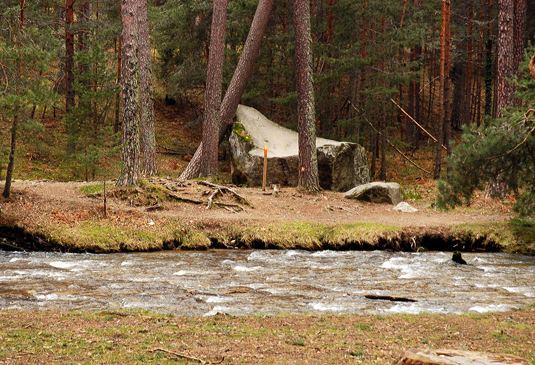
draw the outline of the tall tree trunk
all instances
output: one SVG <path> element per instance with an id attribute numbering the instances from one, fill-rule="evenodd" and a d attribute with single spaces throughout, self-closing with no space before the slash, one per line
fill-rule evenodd
<path id="1" fill-rule="evenodd" d="M 497 99 L 497 110 L 496 117 L 501 117 L 505 108 L 513 104 L 513 89 L 510 80 L 513 76 L 513 53 L 514 49 L 513 44 L 513 15 L 514 7 L 513 0 L 499 0 L 498 33 L 498 39 L 497 50 L 498 54 L 497 63 L 497 91 L 496 95 Z"/>
<path id="2" fill-rule="evenodd" d="M 6 199 L 10 197 L 11 189 L 11 185 L 13 177 L 15 158 L 16 146 L 18 127 L 18 122 L 20 110 L 18 103 L 14 104 L 14 114 L 12 127 L 11 132 L 11 146 L 9 156 L 9 161 L 6 173 L 6 178 L 4 188 L 2 195 Z M 24 14 L 25 0 L 21 0 L 20 5 L 20 25 L 19 27 L 22 31 L 24 24 L 25 19 Z M 18 72 L 17 77 L 19 80 L 22 76 L 22 67 L 21 63 L 18 63 L 16 72 Z M 15 84 L 15 89 L 17 88 L 17 84 Z"/>
<path id="3" fill-rule="evenodd" d="M 121 0 L 122 30 L 123 47 L 122 52 L 122 108 L 123 112 L 122 119 L 122 160 L 123 166 L 121 170 L 121 174 L 117 182 L 117 186 L 133 186 L 137 185 L 140 177 L 140 145 L 139 136 L 140 122 L 139 93 L 139 71 L 138 48 L 136 13 L 137 4 L 136 0 Z"/>
<path id="4" fill-rule="evenodd" d="M 493 31 L 492 23 L 493 17 L 493 0 L 488 0 L 488 32 L 486 46 L 485 80 L 485 116 L 492 116 L 492 105 L 493 77 L 493 70 L 492 53 L 493 43 L 492 39 Z"/>
<path id="5" fill-rule="evenodd" d="M 66 0 L 66 4 L 65 9 L 66 13 L 65 24 L 65 76 L 66 107 L 65 109 L 67 117 L 71 112 L 72 108 L 74 108 L 75 104 L 74 77 L 74 34 L 72 28 L 74 21 L 74 4 L 75 0 Z M 68 140 L 67 145 L 67 154 L 70 155 L 75 152 L 76 144 L 76 126 L 74 121 L 67 119 L 67 136 Z"/>
<path id="6" fill-rule="evenodd" d="M 139 43 L 139 78 L 141 98 L 141 123 L 143 151 L 143 173 L 150 176 L 157 173 L 156 143 L 155 136 L 154 113 L 153 97 L 152 74 L 150 51 L 149 28 L 147 0 L 139 1 L 137 12 Z"/>
<path id="7" fill-rule="evenodd" d="M 480 6 L 479 29 L 478 54 L 477 82 L 476 91 L 476 104 L 477 104 L 475 117 L 478 128 L 481 123 L 481 107 L 482 85 L 482 76 L 483 54 L 483 18 L 484 0 L 480 0 Z"/>
<path id="8" fill-rule="evenodd" d="M 439 117 L 437 125 L 437 138 L 438 142 L 436 145 L 436 153 L 434 174 L 434 178 L 436 179 L 440 178 L 442 163 L 442 146 L 445 115 L 445 91 L 445 83 L 446 51 L 446 25 L 450 3 L 448 0 L 442 1 L 442 17 L 441 24 L 440 47 L 441 50 L 440 55 L 440 68 L 439 107 Z"/>
<path id="9" fill-rule="evenodd" d="M 294 0 L 295 55 L 296 73 L 296 86 L 298 98 L 298 122 L 299 170 L 298 185 L 310 191 L 319 191 L 319 185 L 316 142 L 315 123 L 315 113 L 314 92 L 312 68 L 312 59 L 310 17 L 310 7 L 309 0 Z"/>
<path id="10" fill-rule="evenodd" d="M 204 117 L 202 141 L 203 145 L 200 176 L 217 176 L 218 170 L 219 121 L 219 116 L 221 103 L 222 85 L 222 77 L 226 27 L 227 7 L 228 3 L 227 0 L 214 0 L 213 9 L 213 14 L 211 30 L 210 46 L 206 84 L 206 88 L 204 108 Z"/>
<path id="11" fill-rule="evenodd" d="M 118 42 L 118 46 L 116 46 L 117 56 L 117 84 L 120 85 L 121 83 L 121 74 L 122 52 L 122 39 L 119 35 Z M 115 105 L 115 113 L 114 132 L 116 135 L 119 131 L 120 125 L 120 104 L 121 92 L 117 92 L 116 96 Z"/>
<path id="12" fill-rule="evenodd" d="M 409 113 L 415 120 L 420 121 L 420 86 L 419 75 L 417 80 L 411 80 L 409 86 Z M 419 130 L 414 123 L 407 121 L 406 130 L 406 141 L 414 150 L 418 149 L 419 139 L 420 135 Z M 411 63 L 419 63 L 422 53 L 422 48 L 420 44 L 413 47 L 411 54 Z M 418 10 L 421 6 L 422 0 L 414 0 L 414 5 Z M 412 71 L 416 73 L 420 70 L 419 64 L 412 67 Z"/>
<path id="13" fill-rule="evenodd" d="M 471 122 L 472 88 L 473 66 L 473 6 L 473 0 L 468 0 L 468 16 L 469 28 L 467 44 L 467 50 L 468 58 L 467 69 L 466 88 L 465 97 L 466 101 L 464 113 L 465 117 L 462 121 L 463 124 Z"/>
<path id="14" fill-rule="evenodd" d="M 10 197 L 12 178 L 13 180 L 13 175 L 15 159 L 16 145 L 18 127 L 19 109 L 17 105 L 15 108 L 15 113 L 13 118 L 13 122 L 11 132 L 11 146 L 9 156 L 9 161 L 6 173 L 6 177 L 4 189 L 2 195 L 6 199 Z"/>
<path id="15" fill-rule="evenodd" d="M 519 67 L 520 63 L 524 60 L 524 53 L 526 29 L 527 4 L 527 0 L 514 0 L 514 39 L 513 44 L 514 49 L 513 58 L 513 73 L 520 77 L 519 71 Z M 518 107 L 522 105 L 522 100 L 515 97 L 514 101 L 514 105 Z"/>
<path id="16" fill-rule="evenodd" d="M 226 92 L 220 109 L 219 134 L 219 142 L 222 141 L 227 131 L 233 125 L 233 118 L 235 114 L 239 103 L 253 70 L 260 48 L 261 43 L 269 18 L 274 0 L 260 0 L 257 7 L 251 26 L 250 30 L 231 82 Z M 178 180 L 186 180 L 199 176 L 202 157 L 202 143 L 201 143 L 187 167 L 180 176 Z"/>
<path id="17" fill-rule="evenodd" d="M 452 108 L 451 107 L 451 93 L 450 70 L 451 60 L 450 56 L 451 44 L 451 31 L 450 27 L 451 7 L 451 2 L 452 1 L 448 0 L 446 10 L 446 30 L 444 72 L 444 111 L 445 115 L 444 124 L 444 144 L 447 148 L 447 153 L 450 154 L 451 150 L 449 143 L 451 139 L 452 128 L 451 121 Z"/>

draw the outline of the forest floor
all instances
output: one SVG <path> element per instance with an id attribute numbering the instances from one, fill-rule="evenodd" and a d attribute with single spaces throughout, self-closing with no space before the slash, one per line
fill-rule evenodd
<path id="1" fill-rule="evenodd" d="M 415 213 L 396 212 L 391 205 L 361 202 L 344 198 L 342 193 L 323 191 L 317 194 L 310 194 L 291 187 L 282 187 L 280 192 L 253 187 L 234 187 L 230 184 L 228 152 L 221 147 L 219 184 L 233 189 L 238 195 L 227 192 L 213 199 L 218 203 L 207 210 L 208 201 L 215 189 L 200 181 L 176 182 L 194 152 L 201 134 L 200 113 L 194 108 L 180 105 L 170 106 L 158 101 L 156 108 L 159 173 L 157 177 L 145 178 L 143 184 L 135 189 L 115 189 L 113 181 L 107 180 L 107 208 L 105 217 L 103 176 L 96 176 L 93 182 L 79 181 L 84 174 L 80 166 L 64 157 L 61 128 L 58 118 L 47 117 L 41 121 L 46 130 L 32 140 L 22 142 L 16 169 L 12 196 L 8 199 L 0 198 L 0 234 L 4 239 L 0 244 L 5 249 L 26 249 L 103 252 L 184 249 L 228 248 L 233 247 L 327 249 L 387 249 L 416 250 L 420 248 L 433 249 L 497 250 L 535 254 L 535 226 L 512 220 L 511 199 L 498 201 L 485 197 L 483 191 L 476 194 L 471 206 L 442 211 L 436 209 L 437 181 L 429 178 L 396 154 L 388 155 L 387 180 L 401 184 L 407 202 L 419 210 Z M 431 171 L 433 148 L 425 144 L 411 157 L 418 163 Z M 118 175 L 117 166 L 108 162 L 106 176 Z M 242 196 L 250 205 L 241 201 Z"/>
<path id="2" fill-rule="evenodd" d="M 70 364 L 74 363 L 93 364 L 217 364 L 393 364 L 405 350 L 412 348 L 452 349 L 518 355 L 535 365 L 535 306 L 509 312 L 459 315 L 418 314 L 366 315 L 310 315 L 238 316 L 218 315 L 207 317 L 174 317 L 148 312 L 118 311 L 87 311 L 77 312 L 0 310 L 0 364 Z"/>

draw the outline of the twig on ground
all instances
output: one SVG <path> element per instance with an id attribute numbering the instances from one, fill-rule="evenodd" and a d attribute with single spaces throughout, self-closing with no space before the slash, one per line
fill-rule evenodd
<path id="1" fill-rule="evenodd" d="M 187 198 L 168 192 L 168 196 L 175 199 L 179 201 L 196 204 L 203 204 L 203 202 L 202 201 L 193 199 Z"/>
<path id="2" fill-rule="evenodd" d="M 224 207 L 228 207 L 232 208 L 236 210 L 246 212 L 245 208 L 237 204 L 227 203 L 220 202 L 216 201 L 214 201 L 213 204 Z"/>
<path id="3" fill-rule="evenodd" d="M 204 365 L 217 364 L 222 363 L 224 359 L 224 356 L 220 361 L 216 362 L 207 361 L 194 357 L 190 356 L 180 353 L 161 348 L 156 348 L 151 350 L 147 350 L 147 352 L 155 352 L 159 351 L 167 353 L 175 356 L 181 358 L 188 360 L 199 362 L 199 363 Z"/>

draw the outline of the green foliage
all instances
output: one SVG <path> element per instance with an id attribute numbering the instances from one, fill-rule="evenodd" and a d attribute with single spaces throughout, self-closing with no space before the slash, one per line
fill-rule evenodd
<path id="1" fill-rule="evenodd" d="M 451 171 L 445 179 L 439 182 L 439 195 L 437 199 L 438 206 L 443 208 L 452 207 L 463 204 L 469 204 L 475 191 L 484 189 L 488 183 L 496 183 L 504 187 L 505 191 L 514 193 L 516 201 L 512 208 L 521 216 L 533 216 L 535 212 L 535 138 L 532 134 L 534 123 L 532 114 L 525 115 L 527 109 L 521 108 L 510 112 L 503 118 L 494 120 L 489 119 L 487 124 L 479 127 L 467 126 L 463 129 L 462 140 L 453 150 L 452 154 L 448 159 L 448 165 Z M 522 97 L 533 109 L 535 101 L 535 81 L 530 74 L 527 66 L 535 48 L 530 46 L 526 52 L 526 60 L 521 66 L 522 78 L 515 77 L 515 81 L 518 86 L 517 96 Z M 492 190 L 496 198 L 502 195 L 503 191 Z"/>
<path id="2" fill-rule="evenodd" d="M 65 123 L 71 127 L 67 130 L 74 130 L 75 159 L 71 169 L 74 176 L 81 177 L 88 181 L 105 174 L 106 169 L 110 167 L 110 156 L 119 151 L 119 136 L 113 133 L 112 119 L 115 97 L 120 88 L 116 84 L 117 75 L 114 66 L 114 55 L 106 50 L 107 42 L 100 29 L 95 27 L 85 39 L 85 50 L 75 53 L 75 62 L 80 66 L 76 69 L 74 88 L 77 96 L 76 105 L 65 117 Z"/>

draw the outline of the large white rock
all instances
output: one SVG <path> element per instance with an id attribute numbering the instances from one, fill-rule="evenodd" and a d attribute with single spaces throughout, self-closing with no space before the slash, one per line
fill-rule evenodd
<path id="1" fill-rule="evenodd" d="M 290 186 L 296 186 L 298 182 L 298 136 L 296 132 L 280 126 L 268 119 L 254 108 L 239 105 L 236 114 L 237 119 L 229 140 L 230 142 L 232 178 L 234 184 L 242 184 L 261 185 L 263 177 L 263 162 L 264 146 L 268 146 L 268 165 L 267 184 L 278 184 Z M 369 172 L 366 153 L 363 147 L 355 143 L 341 142 L 321 138 L 317 138 L 316 143 L 318 155 L 318 168 L 320 185 L 323 189 L 337 191 L 345 191 L 356 185 L 369 183 Z"/>
<path id="2" fill-rule="evenodd" d="M 367 184 L 359 185 L 348 191 L 343 195 L 347 198 L 369 201 L 376 203 L 382 203 L 386 202 L 397 206 L 403 199 L 400 190 L 399 184 L 395 183 L 373 182 Z"/>

